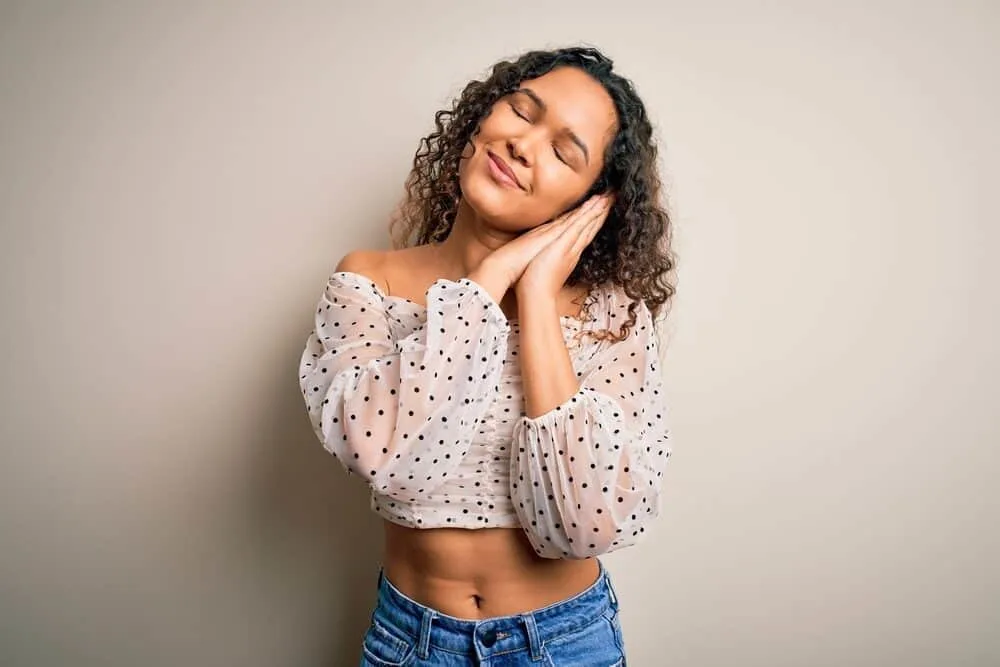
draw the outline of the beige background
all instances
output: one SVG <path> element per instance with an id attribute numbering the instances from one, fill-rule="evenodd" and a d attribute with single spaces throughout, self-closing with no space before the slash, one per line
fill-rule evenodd
<path id="1" fill-rule="evenodd" d="M 662 137 L 680 258 L 679 292 L 665 340 L 675 444 L 662 517 L 645 543 L 606 558 L 623 600 L 623 624 L 633 664 L 640 667 L 1000 665 L 1000 559 L 998 287 L 998 11 L 996 3 L 757 3 L 729 2 L 500 3 L 4 3 L 0 11 L 0 191 L 3 359 L 0 479 L 0 664 L 19 666 L 309 666 L 354 664 L 373 599 L 380 531 L 359 481 L 347 478 L 311 434 L 296 385 L 296 365 L 325 276 L 349 248 L 385 246 L 385 220 L 434 111 L 493 61 L 531 47 L 591 41 L 610 53 L 646 99 Z"/>

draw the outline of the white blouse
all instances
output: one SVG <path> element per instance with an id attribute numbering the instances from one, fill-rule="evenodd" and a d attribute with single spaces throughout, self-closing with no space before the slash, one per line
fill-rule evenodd
<path id="1" fill-rule="evenodd" d="M 650 311 L 640 301 L 636 324 L 621 342 L 573 336 L 585 329 L 617 329 L 627 314 L 628 298 L 617 288 L 600 289 L 589 322 L 562 316 L 564 335 L 581 387 L 561 405 L 533 419 L 525 416 L 518 355 L 519 324 L 506 316 L 484 287 L 468 279 L 435 281 L 426 291 L 426 307 L 404 298 L 384 294 L 374 282 L 355 272 L 336 272 L 327 281 L 300 364 L 300 384 L 315 432 L 325 447 L 352 473 L 363 477 L 371 488 L 371 508 L 387 520 L 410 527 L 522 527 L 538 555 L 550 558 L 586 558 L 635 544 L 658 513 L 662 473 L 670 451 L 670 435 Z"/>

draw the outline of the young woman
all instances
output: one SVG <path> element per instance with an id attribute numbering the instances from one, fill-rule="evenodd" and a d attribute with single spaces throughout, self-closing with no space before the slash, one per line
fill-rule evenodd
<path id="1" fill-rule="evenodd" d="M 599 555 L 637 543 L 657 513 L 662 472 L 670 450 L 654 321 L 675 291 L 666 276 L 673 266 L 669 246 L 670 224 L 660 200 L 655 147 L 645 109 L 629 81 L 612 71 L 612 61 L 591 47 L 532 52 L 495 65 L 488 79 L 469 83 L 451 109 L 436 114 L 436 130 L 421 142 L 393 230 L 403 232 L 392 252 L 354 250 L 343 258 L 326 285 L 300 365 L 300 383 L 314 427 L 325 448 L 371 486 L 371 508 L 385 519 L 385 550 L 378 578 L 378 600 L 363 645 L 362 665 L 624 665 L 624 646 L 615 593 Z"/>

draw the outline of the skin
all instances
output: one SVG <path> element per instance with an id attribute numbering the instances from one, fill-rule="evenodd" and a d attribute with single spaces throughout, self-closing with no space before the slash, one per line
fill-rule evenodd
<path id="1" fill-rule="evenodd" d="M 484 120 L 463 156 L 459 176 L 463 195 L 454 226 L 446 241 L 395 251 L 356 251 L 343 258 L 337 270 L 358 272 L 377 282 L 385 292 L 425 305 L 425 292 L 436 279 L 471 278 L 490 293 L 510 320 L 520 320 L 521 368 L 528 417 L 542 415 L 571 397 L 580 388 L 562 334 L 559 316 L 578 316 L 587 291 L 564 285 L 580 255 L 605 221 L 612 197 L 595 197 L 575 207 L 598 177 L 603 166 L 603 154 L 615 131 L 615 111 L 611 98 L 599 83 L 575 68 L 561 68 L 522 83 L 522 91 L 498 100 Z M 451 616 L 474 620 L 531 611 L 573 596 L 594 583 L 600 570 L 595 559 L 546 559 L 536 556 L 522 529 L 413 529 L 385 521 L 384 567 L 387 578 L 407 596 Z M 521 187 L 504 186 L 490 170 L 489 153 L 500 156 L 514 172 Z"/>

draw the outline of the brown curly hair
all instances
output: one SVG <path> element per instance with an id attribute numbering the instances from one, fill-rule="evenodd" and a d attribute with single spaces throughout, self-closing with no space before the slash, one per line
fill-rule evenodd
<path id="1" fill-rule="evenodd" d="M 671 247 L 672 229 L 666 207 L 660 203 L 661 188 L 653 130 L 644 106 L 630 81 L 612 71 L 613 61 L 592 47 L 571 47 L 554 50 L 533 50 L 511 61 L 498 62 L 484 81 L 472 80 L 449 108 L 435 113 L 435 130 L 421 140 L 405 188 L 405 197 L 391 219 L 390 232 L 394 248 L 443 242 L 453 227 L 460 201 L 459 165 L 463 151 L 496 101 L 516 90 L 523 81 L 535 78 L 564 65 L 578 68 L 602 84 L 612 98 L 617 114 L 617 132 L 605 151 L 603 171 L 581 201 L 596 193 L 613 191 L 616 195 L 610 214 L 590 245 L 584 251 L 566 284 L 589 288 L 610 284 L 619 285 L 631 300 L 628 319 L 614 338 L 621 341 L 636 323 L 637 300 L 643 300 L 655 319 L 664 314 L 675 289 L 667 277 L 676 264 Z M 589 298 L 583 309 L 586 314 L 591 304 Z"/>

